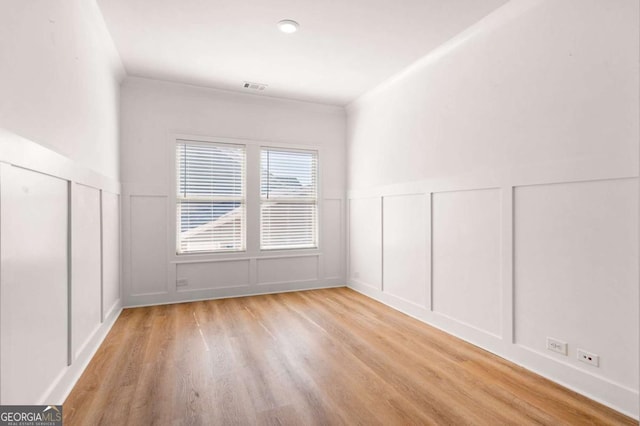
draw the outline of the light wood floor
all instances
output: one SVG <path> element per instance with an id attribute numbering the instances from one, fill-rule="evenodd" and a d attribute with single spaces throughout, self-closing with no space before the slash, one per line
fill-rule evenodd
<path id="1" fill-rule="evenodd" d="M 139 425 L 324 424 L 400 425 L 415 424 L 472 424 L 476 425 L 531 424 L 637 424 L 633 420 L 493 355 L 413 319 L 346 288 L 341 288 L 130 309 L 124 311 L 64 405 L 64 425 Z"/>

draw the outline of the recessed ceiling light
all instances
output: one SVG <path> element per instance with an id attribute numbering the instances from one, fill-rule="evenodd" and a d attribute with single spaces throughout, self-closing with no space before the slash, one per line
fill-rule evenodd
<path id="1" fill-rule="evenodd" d="M 298 30 L 299 26 L 297 22 L 292 20 L 286 19 L 287 20 L 283 20 L 279 21 L 277 25 L 281 32 L 289 34 L 294 33 Z"/>

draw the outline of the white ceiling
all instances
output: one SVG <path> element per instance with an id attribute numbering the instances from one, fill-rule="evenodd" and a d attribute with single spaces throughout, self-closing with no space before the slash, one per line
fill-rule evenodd
<path id="1" fill-rule="evenodd" d="M 242 91 L 243 82 L 248 81 L 268 84 L 268 88 L 260 93 L 265 95 L 344 105 L 399 71 L 508 1 L 502 0 L 97 0 L 129 75 L 139 76 L 210 87 Z M 294 34 L 282 34 L 275 25 L 281 19 L 292 19 L 300 22 L 300 30 Z"/>

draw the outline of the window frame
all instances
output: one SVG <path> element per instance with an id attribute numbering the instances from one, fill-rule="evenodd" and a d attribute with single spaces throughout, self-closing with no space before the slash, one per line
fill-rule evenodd
<path id="1" fill-rule="evenodd" d="M 320 244 L 319 240 L 320 236 L 319 226 L 320 228 L 320 154 L 318 149 L 312 148 L 292 148 L 283 146 L 261 145 L 259 153 L 260 166 L 259 199 L 260 229 L 259 239 L 261 252 L 287 251 L 296 250 L 315 250 L 319 249 Z M 303 198 L 285 197 L 269 199 L 264 199 L 262 195 L 262 151 L 269 150 L 287 152 L 298 152 L 311 153 L 315 154 L 315 198 L 309 201 Z M 277 203 L 302 204 L 306 205 L 311 204 L 315 206 L 314 246 L 306 247 L 281 247 L 263 248 L 262 206 L 265 202 Z"/>
<path id="2" fill-rule="evenodd" d="M 246 252 L 247 248 L 247 152 L 246 145 L 236 143 L 212 141 L 209 142 L 180 139 L 176 139 L 174 146 L 174 175 L 173 179 L 174 189 L 175 222 L 175 252 L 176 256 L 206 255 L 224 253 L 239 253 Z M 178 188 L 179 184 L 177 171 L 178 169 L 178 160 L 177 149 L 179 145 L 193 145 L 241 148 L 243 153 L 242 195 L 241 197 L 226 197 L 222 196 L 200 197 L 193 199 L 182 198 L 178 194 Z M 218 202 L 239 202 L 243 209 L 242 213 L 241 246 L 239 249 L 225 249 L 202 251 L 181 252 L 179 235 L 180 231 L 179 223 L 180 219 L 180 213 L 178 209 L 181 204 L 191 202 L 213 203 Z"/>
<path id="3" fill-rule="evenodd" d="M 167 234 L 168 248 L 166 255 L 169 262 L 169 286 L 173 285 L 173 281 L 170 277 L 174 276 L 177 265 L 207 262 L 218 262 L 235 261 L 254 262 L 260 259 L 268 259 L 289 258 L 301 256 L 321 256 L 323 244 L 323 175 L 321 165 L 323 161 L 323 147 L 314 143 L 293 143 L 277 141 L 221 137 L 175 132 L 169 132 L 167 136 L 165 148 L 166 167 L 169 173 L 168 182 L 160 184 L 137 185 L 126 190 L 133 196 L 141 191 L 150 196 L 166 199 Z M 246 220 L 245 237 L 245 251 L 201 252 L 178 254 L 176 248 L 177 241 L 176 199 L 177 195 L 176 172 L 176 144 L 182 142 L 207 144 L 212 143 L 245 145 L 245 216 Z M 263 147 L 290 150 L 316 151 L 318 166 L 317 174 L 317 205 L 316 248 L 260 250 L 260 151 Z"/>

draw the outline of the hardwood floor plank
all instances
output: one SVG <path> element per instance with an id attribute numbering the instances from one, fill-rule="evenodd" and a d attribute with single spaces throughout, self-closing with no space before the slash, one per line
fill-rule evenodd
<path id="1" fill-rule="evenodd" d="M 363 328 L 358 329 L 354 332 L 361 336 L 370 335 L 370 341 L 372 345 L 380 345 L 385 348 L 392 348 L 390 356 L 406 360 L 405 365 L 410 365 L 410 370 L 422 379 L 428 378 L 438 385 L 440 390 L 448 396 L 462 397 L 466 400 L 465 405 L 475 406 L 475 401 L 490 402 L 500 413 L 502 417 L 493 420 L 502 424 L 514 422 L 521 425 L 523 412 L 519 404 L 515 404 L 510 394 L 501 391 L 501 387 L 487 386 L 485 382 L 460 369 L 460 364 L 469 361 L 449 348 L 456 348 L 456 343 L 453 339 L 449 344 L 434 345 L 434 339 L 426 340 L 421 338 L 410 330 L 403 329 L 396 324 L 375 319 L 373 323 L 374 327 L 367 327 L 365 323 Z M 551 419 L 543 413 L 530 410 L 523 411 L 532 423 L 540 423 Z M 336 315 L 348 317 L 354 308 L 348 310 L 344 309 Z M 430 359 L 430 363 L 424 364 L 424 358 Z M 444 333 L 443 337 L 450 337 Z M 461 375 L 464 380 L 459 381 Z M 475 407 L 476 411 L 482 407 Z"/>
<path id="2" fill-rule="evenodd" d="M 129 309 L 125 309 L 63 406 L 66 425 L 234 425 L 342 425 L 471 424 L 475 425 L 582 424 L 638 424 L 633 420 L 494 355 L 394 310 L 349 289 L 339 288 Z"/>
<path id="3" fill-rule="evenodd" d="M 455 377 L 457 375 L 456 366 L 446 355 L 435 353 L 430 357 L 422 351 L 410 351 L 411 342 L 398 342 L 387 339 L 387 335 L 377 327 L 373 328 L 358 321 L 337 321 L 331 327 L 331 334 L 342 335 L 342 340 L 349 342 L 360 339 L 360 348 L 351 350 L 358 355 L 364 363 L 376 367 L 376 374 L 387 379 L 406 396 L 413 398 L 416 404 L 424 408 L 431 404 L 430 411 L 439 414 L 443 407 L 453 406 L 457 408 L 444 413 L 444 419 L 439 419 L 440 422 L 453 419 L 457 423 L 469 423 L 478 424 L 483 421 L 493 424 L 510 424 L 511 422 L 505 409 L 482 413 L 482 407 L 477 401 L 487 400 L 488 395 L 482 394 L 475 386 L 459 385 Z M 403 359 L 403 363 L 395 367 L 393 374 L 389 374 L 388 359 Z M 425 356 L 435 363 L 437 369 L 424 362 Z M 322 305 L 322 300 L 313 300 L 313 305 Z M 456 401 L 455 406 L 450 403 Z"/>

